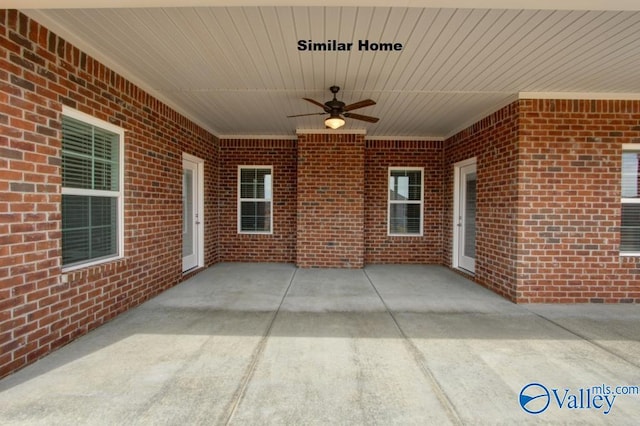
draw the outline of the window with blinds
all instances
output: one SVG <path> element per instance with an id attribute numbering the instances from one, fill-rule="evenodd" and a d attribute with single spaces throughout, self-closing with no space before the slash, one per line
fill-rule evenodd
<path id="1" fill-rule="evenodd" d="M 122 195 L 121 168 L 122 130 L 75 111 L 65 110 L 62 119 L 62 259 L 64 267 L 84 266 L 121 256 L 122 225 L 121 227 Z"/>
<path id="2" fill-rule="evenodd" d="M 240 166 L 238 174 L 238 233 L 272 233 L 272 166 L 258 166 L 260 167 Z"/>
<path id="3" fill-rule="evenodd" d="M 639 190 L 640 182 L 640 149 L 624 151 L 622 155 L 622 172 L 621 199 L 622 203 L 621 208 L 620 249 L 621 253 L 629 253 L 640 254 L 640 194 Z"/>
<path id="4" fill-rule="evenodd" d="M 388 204 L 388 234 L 392 236 L 420 236 L 423 232 L 423 168 L 389 168 L 389 175 Z"/>

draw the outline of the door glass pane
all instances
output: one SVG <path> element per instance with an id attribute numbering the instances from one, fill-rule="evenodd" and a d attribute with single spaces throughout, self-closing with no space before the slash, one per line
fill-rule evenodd
<path id="1" fill-rule="evenodd" d="M 193 195 L 193 171 L 189 169 L 185 169 L 183 173 L 183 257 L 193 254 L 194 247 L 193 240 L 194 214 Z"/>
<path id="2" fill-rule="evenodd" d="M 465 226 L 464 245 L 464 255 L 471 258 L 475 258 L 476 217 L 476 173 L 466 174 L 465 191 L 465 211 L 464 222 Z"/>

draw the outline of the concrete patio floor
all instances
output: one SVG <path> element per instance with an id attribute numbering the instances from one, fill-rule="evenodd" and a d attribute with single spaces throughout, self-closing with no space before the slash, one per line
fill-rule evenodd
<path id="1" fill-rule="evenodd" d="M 34 364 L 0 381 L 0 424 L 155 424 L 544 424 L 637 424 L 640 417 L 640 395 L 595 395 L 592 386 L 628 386 L 619 390 L 634 392 L 632 386 L 640 386 L 640 305 L 515 305 L 440 266 L 369 266 L 362 270 L 298 269 L 288 264 L 219 264 L 132 310 Z M 524 405 L 531 411 L 547 410 L 533 416 L 520 406 L 520 392 L 529 383 L 538 383 L 524 390 L 525 397 L 543 395 Z"/>

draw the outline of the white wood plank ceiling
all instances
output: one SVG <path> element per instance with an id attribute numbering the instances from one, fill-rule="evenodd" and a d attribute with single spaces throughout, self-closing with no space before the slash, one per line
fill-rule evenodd
<path id="1" fill-rule="evenodd" d="M 324 129 L 322 116 L 285 118 L 289 115 L 322 111 L 301 97 L 310 97 L 323 103 L 331 98 L 328 87 L 335 84 L 343 88 L 338 97 L 348 104 L 369 97 L 378 104 L 353 112 L 380 117 L 377 125 L 348 119 L 344 129 L 365 129 L 369 137 L 445 138 L 514 99 L 522 92 L 552 92 L 557 96 L 639 98 L 640 87 L 640 12 L 605 10 L 466 9 L 406 7 L 209 7 L 27 10 L 23 11 L 223 138 L 241 135 L 292 137 L 298 129 Z M 311 52 L 298 50 L 298 40 L 354 42 L 350 52 Z M 358 51 L 358 41 L 403 43 L 402 52 Z"/>

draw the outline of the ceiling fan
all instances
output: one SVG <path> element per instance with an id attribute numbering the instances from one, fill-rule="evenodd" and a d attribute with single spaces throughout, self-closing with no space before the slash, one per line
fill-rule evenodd
<path id="1" fill-rule="evenodd" d="M 341 101 L 337 100 L 336 95 L 341 88 L 337 86 L 331 86 L 329 89 L 333 95 L 333 99 L 323 104 L 310 98 L 302 98 L 305 100 L 321 108 L 325 111 L 320 113 L 300 114 L 287 116 L 288 118 L 315 115 L 322 115 L 329 114 L 329 116 L 325 121 L 325 125 L 330 128 L 335 129 L 342 127 L 345 123 L 343 117 L 359 120 L 371 123 L 379 122 L 379 118 L 353 113 L 349 111 L 369 106 L 375 105 L 377 103 L 371 99 L 367 99 L 348 105 Z"/>

